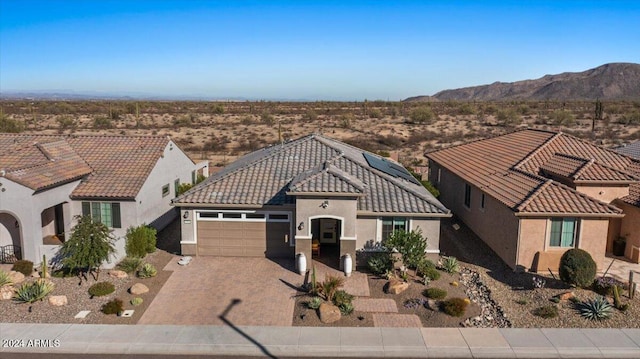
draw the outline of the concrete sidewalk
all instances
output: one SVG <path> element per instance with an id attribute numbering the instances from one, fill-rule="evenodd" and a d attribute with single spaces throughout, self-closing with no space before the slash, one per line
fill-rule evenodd
<path id="1" fill-rule="evenodd" d="M 231 355 L 274 357 L 378 357 L 418 358 L 640 358 L 640 329 L 483 329 L 461 328 L 336 328 L 304 327 L 241 327 L 219 326 L 140 325 L 22 324 L 4 323 L 0 325 L 1 353 L 74 353 L 79 354 L 100 353 L 104 354 Z"/>

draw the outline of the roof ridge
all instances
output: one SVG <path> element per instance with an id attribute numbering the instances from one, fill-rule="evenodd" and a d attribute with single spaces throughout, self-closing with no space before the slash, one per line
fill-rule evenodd
<path id="1" fill-rule="evenodd" d="M 552 142 L 559 137 L 560 137 L 561 133 L 559 132 L 555 132 L 555 134 L 549 138 L 542 144 L 536 148 L 521 160 L 512 167 L 515 168 L 519 169 L 527 162 L 540 152 Z M 552 133 L 554 132 L 548 131 L 546 131 Z"/>
<path id="2" fill-rule="evenodd" d="M 547 179 L 542 183 L 528 196 L 518 205 L 515 209 L 519 212 L 532 201 L 547 187 L 553 183 L 553 180 L 549 179 Z"/>
<path id="3" fill-rule="evenodd" d="M 268 149 L 275 149 L 272 153 L 266 155 L 258 158 L 253 161 L 248 162 L 242 165 L 241 166 L 221 175 L 220 177 L 216 177 L 216 174 L 209 177 L 202 183 L 202 186 L 195 186 L 189 190 L 172 200 L 172 202 L 178 202 L 177 200 L 188 195 L 202 191 L 211 185 L 229 177 L 232 175 L 244 170 L 248 167 L 264 161 L 265 160 L 271 158 L 280 153 L 286 148 L 292 147 L 299 144 L 312 140 L 314 135 L 310 135 L 304 136 L 290 142 L 278 144 L 273 146 L 263 148 L 259 150 L 248 153 L 245 156 L 258 151 L 264 151 Z M 242 158 L 238 158 L 235 162 L 239 161 Z"/>
<path id="4" fill-rule="evenodd" d="M 614 155 L 620 156 L 630 160 L 633 162 L 640 163 L 640 160 L 637 159 L 628 155 L 621 153 L 618 152 L 611 148 L 603 147 L 605 146 L 595 144 L 580 138 L 573 135 L 562 132 L 559 133 L 562 134 L 562 135 L 588 145 L 592 146 L 610 153 Z"/>
<path id="5" fill-rule="evenodd" d="M 556 181 L 552 181 L 554 185 L 558 186 L 563 189 L 572 192 L 572 193 L 591 201 L 605 206 L 619 213 L 623 211 L 619 208 L 607 203 L 583 193 L 576 190 L 566 185 Z"/>
<path id="6" fill-rule="evenodd" d="M 584 173 L 588 168 L 592 167 L 594 163 L 596 163 L 595 159 L 591 158 L 593 159 L 580 159 L 585 162 L 572 174 L 572 178 L 576 179 Z"/>
<path id="7" fill-rule="evenodd" d="M 500 137 L 505 136 L 521 132 L 530 131 L 543 132 L 552 133 L 556 133 L 556 132 L 548 130 L 533 128 L 522 128 L 520 129 L 516 129 L 512 131 L 500 134 L 493 134 L 487 137 L 477 139 L 463 142 L 458 144 L 438 149 L 429 150 L 424 153 L 425 157 L 428 154 L 440 151 L 447 150 L 458 147 L 470 144 L 493 139 Z"/>
<path id="8" fill-rule="evenodd" d="M 366 184 L 358 179 L 356 178 L 351 178 L 348 173 L 344 171 L 335 165 L 332 165 L 326 162 L 325 171 L 339 178 L 339 179 L 352 185 L 360 190 L 364 190 Z M 344 156 L 337 156 L 335 159 Z"/>
<path id="9" fill-rule="evenodd" d="M 638 176 L 633 173 L 628 172 L 619 170 L 608 165 L 595 160 L 596 159 L 592 159 L 593 163 L 588 167 L 590 167 L 593 165 L 599 166 L 604 168 L 608 170 L 616 172 L 616 173 L 631 177 L 640 180 L 640 176 Z M 582 169 L 579 171 L 581 171 L 580 175 L 583 173 Z M 577 179 L 577 175 L 573 178 Z"/>

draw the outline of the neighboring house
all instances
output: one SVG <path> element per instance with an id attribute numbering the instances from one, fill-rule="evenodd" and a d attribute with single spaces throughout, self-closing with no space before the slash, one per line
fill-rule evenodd
<path id="1" fill-rule="evenodd" d="M 611 252 L 614 240 L 621 236 L 627 237 L 625 257 L 637 262 L 640 243 L 640 161 L 562 133 L 538 130 L 523 130 L 514 133 L 455 146 L 427 154 L 430 162 L 430 180 L 441 192 L 440 199 L 513 269 L 537 271 L 557 270 L 561 255 L 569 248 L 581 248 L 589 252 L 600 266 L 606 252 Z"/>
<path id="2" fill-rule="evenodd" d="M 304 253 L 308 259 L 312 257 L 312 243 L 319 247 L 322 255 L 337 259 L 348 253 L 354 258 L 358 249 L 374 247 L 396 230 L 421 230 L 428 243 L 428 252 L 439 253 L 440 218 L 451 216 L 449 211 L 399 164 L 362 150 L 318 134 L 314 134 L 289 142 L 269 147 L 247 154 L 175 200 L 174 205 L 181 207 L 182 227 L 182 254 L 194 255 L 278 257 L 293 258 L 296 253 Z"/>
<path id="3" fill-rule="evenodd" d="M 90 215 L 112 229 L 116 242 L 117 254 L 110 264 L 124 256 L 124 239 L 127 228 L 145 223 L 161 229 L 177 215 L 171 206 L 171 199 L 175 198 L 177 184 L 184 182 L 193 182 L 198 172 L 207 171 L 203 164 L 195 165 L 168 137 L 154 136 L 60 135 L 42 135 L 0 134 L 0 247 L 5 260 L 12 256 L 40 263 L 44 254 L 50 260 L 69 236 L 77 215 Z"/>
<path id="4" fill-rule="evenodd" d="M 616 151 L 620 153 L 634 158 L 640 160 L 640 141 L 637 141 L 632 143 L 624 145 L 615 149 Z"/>

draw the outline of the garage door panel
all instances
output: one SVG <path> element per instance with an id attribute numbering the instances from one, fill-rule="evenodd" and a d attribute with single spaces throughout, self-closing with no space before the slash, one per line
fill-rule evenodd
<path id="1" fill-rule="evenodd" d="M 289 236 L 290 228 L 290 223 L 266 222 L 222 221 L 198 221 L 198 255 L 226 256 L 273 257 L 292 256 L 294 251 L 284 239 Z"/>

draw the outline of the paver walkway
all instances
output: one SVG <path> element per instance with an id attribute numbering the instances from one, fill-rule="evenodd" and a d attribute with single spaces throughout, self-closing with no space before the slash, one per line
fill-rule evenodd
<path id="1" fill-rule="evenodd" d="M 342 289 L 348 293 L 358 297 L 365 296 L 365 297 L 370 296 L 370 293 L 367 275 L 364 273 L 353 271 L 350 277 L 345 277 L 343 272 L 337 269 L 331 267 L 321 262 L 314 260 L 313 264 L 316 270 L 316 280 L 321 283 L 324 279 L 326 274 L 337 276 L 346 279 Z"/>
<path id="2" fill-rule="evenodd" d="M 175 257 L 165 268 L 173 273 L 140 319 L 138 324 L 222 325 L 226 323 L 218 317 L 224 314 L 226 319 L 235 325 L 274 326 L 291 326 L 295 301 L 296 287 L 301 285 L 304 278 L 291 270 L 293 266 L 293 260 L 278 263 L 265 258 L 194 257 L 190 265 L 182 267 L 177 264 L 179 257 Z"/>
<path id="3" fill-rule="evenodd" d="M 423 326 L 420 319 L 417 315 L 411 314 L 385 313 L 375 313 L 373 316 L 374 327 L 393 327 L 412 328 L 410 327 L 419 328 Z"/>
<path id="4" fill-rule="evenodd" d="M 602 275 L 606 270 L 608 276 L 612 276 L 619 280 L 626 283 L 629 279 L 629 272 L 634 271 L 634 283 L 640 283 L 640 268 L 640 264 L 628 262 L 627 260 L 620 257 L 615 257 L 608 254 L 601 262 L 600 271 L 599 269 L 598 275 Z M 640 284 L 637 284 L 637 291 L 640 291 Z"/>
<path id="5" fill-rule="evenodd" d="M 396 303 L 393 299 L 375 298 L 357 298 L 353 300 L 354 309 L 357 311 L 375 313 L 397 313 L 398 309 Z"/>

